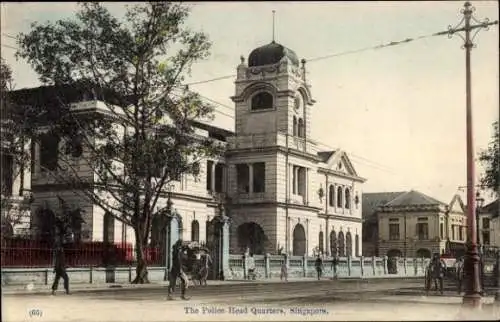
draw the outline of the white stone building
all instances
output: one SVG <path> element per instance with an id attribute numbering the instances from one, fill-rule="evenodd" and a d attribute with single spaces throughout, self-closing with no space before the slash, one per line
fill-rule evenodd
<path id="1" fill-rule="evenodd" d="M 207 160 L 201 163 L 199 177 L 183 176 L 170 189 L 173 205 L 183 219 L 183 239 L 204 241 L 206 237 L 206 223 L 217 214 L 217 196 L 221 193 L 225 198 L 227 214 L 231 219 L 231 251 L 238 254 L 248 249 L 255 254 L 285 252 L 296 255 L 310 254 L 318 250 L 326 254 L 336 252 L 342 256 L 361 256 L 361 199 L 363 178 L 358 175 L 345 152 L 339 150 L 322 152 L 311 138 L 311 116 L 314 103 L 305 75 L 305 62 L 300 63 L 295 53 L 283 46 L 273 42 L 252 51 L 246 64 L 243 59 L 238 67 L 233 100 L 235 104 L 235 133 L 197 122 L 198 134 L 226 142 L 226 155 L 216 160 Z M 85 223 L 82 229 L 82 239 L 95 241 L 134 242 L 133 230 L 103 213 L 101 208 L 50 175 L 51 162 L 57 162 L 58 141 L 49 138 L 33 148 L 32 190 L 35 198 L 32 208 L 34 213 L 41 208 L 58 209 L 58 196 L 73 206 L 85 209 Z M 99 102 L 80 97 L 78 105 L 82 113 L 99 113 Z M 73 165 L 78 172 L 91 174 L 90 169 L 76 157 Z M 160 202 L 159 208 L 166 206 L 168 191 Z M 35 215 L 32 222 L 40 224 Z"/>
<path id="2" fill-rule="evenodd" d="M 248 248 L 255 253 L 274 252 L 282 250 L 295 255 L 311 254 L 316 249 L 329 254 L 332 246 L 342 255 L 361 255 L 361 185 L 365 180 L 358 176 L 347 155 L 340 150 L 332 151 L 320 151 L 317 144 L 310 138 L 312 109 L 315 102 L 305 76 L 305 60 L 301 65 L 294 51 L 274 42 L 251 51 L 247 65 L 243 58 L 237 69 L 237 78 L 235 82 L 235 94 L 232 98 L 235 104 L 235 135 L 228 139 L 226 161 L 228 167 L 231 227 L 231 247 L 233 252 L 241 252 Z"/>

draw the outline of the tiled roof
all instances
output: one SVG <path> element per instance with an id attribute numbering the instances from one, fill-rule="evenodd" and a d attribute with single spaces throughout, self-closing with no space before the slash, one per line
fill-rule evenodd
<path id="1" fill-rule="evenodd" d="M 324 162 L 326 163 L 329 159 L 335 152 L 336 151 L 320 151 L 322 152 L 317 152 L 318 157 Z"/>
<path id="2" fill-rule="evenodd" d="M 387 206 L 409 206 L 424 205 L 428 206 L 433 205 L 441 205 L 446 206 L 447 204 L 415 190 L 412 190 L 400 195 L 391 201 L 384 205 Z"/>
<path id="3" fill-rule="evenodd" d="M 383 192 L 379 193 L 362 193 L 362 218 L 366 219 L 373 215 L 377 207 L 384 205 L 391 201 L 400 195 L 406 192 Z"/>

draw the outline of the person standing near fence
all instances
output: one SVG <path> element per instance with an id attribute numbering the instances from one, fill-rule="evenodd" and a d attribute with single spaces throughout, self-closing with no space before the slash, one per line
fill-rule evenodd
<path id="1" fill-rule="evenodd" d="M 288 272 L 287 257 L 288 256 L 284 255 L 282 260 L 281 267 L 280 280 L 286 279 L 285 280 L 285 282 L 288 282 Z"/>
<path id="2" fill-rule="evenodd" d="M 255 272 L 255 260 L 252 253 L 251 252 L 247 260 L 247 262 L 248 272 L 247 277 L 249 281 L 250 279 L 254 280 L 256 279 Z"/>
<path id="3" fill-rule="evenodd" d="M 315 262 L 315 266 L 317 274 L 317 278 L 319 281 L 322 275 L 323 267 L 323 262 L 320 256 L 319 254 Z"/>
<path id="4" fill-rule="evenodd" d="M 67 294 L 69 294 L 69 278 L 67 274 L 66 269 L 65 256 L 63 247 L 59 246 L 56 248 L 55 257 L 54 270 L 55 276 L 54 281 L 52 287 L 52 295 L 55 295 L 56 290 L 57 290 L 60 278 L 62 277 L 64 282 L 64 288 Z"/>
<path id="5" fill-rule="evenodd" d="M 212 260 L 210 256 L 207 251 L 207 253 L 202 254 L 200 260 L 200 273 L 199 271 L 200 279 L 200 285 L 207 285 L 207 281 L 209 270 L 209 265 L 212 264 Z"/>
<path id="6" fill-rule="evenodd" d="M 338 277 L 337 274 L 338 259 L 336 255 L 334 255 L 332 261 L 333 278 L 336 279 Z"/>

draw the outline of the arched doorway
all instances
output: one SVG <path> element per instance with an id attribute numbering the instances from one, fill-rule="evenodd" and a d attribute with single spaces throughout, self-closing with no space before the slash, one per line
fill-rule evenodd
<path id="1" fill-rule="evenodd" d="M 429 249 L 421 248 L 417 250 L 416 254 L 417 258 L 431 258 L 431 251 Z"/>
<path id="2" fill-rule="evenodd" d="M 352 257 L 352 237 L 350 232 L 347 232 L 346 235 L 346 254 L 348 257 Z"/>
<path id="3" fill-rule="evenodd" d="M 337 236 L 335 230 L 332 230 L 331 234 L 330 232 L 330 252 L 331 256 L 337 256 L 338 254 Z"/>
<path id="4" fill-rule="evenodd" d="M 389 249 L 387 253 L 387 257 L 402 257 L 402 252 L 398 249 Z"/>
<path id="5" fill-rule="evenodd" d="M 293 255 L 296 256 L 302 256 L 306 254 L 306 239 L 304 227 L 300 224 L 297 224 L 294 229 L 293 232 Z"/>
<path id="6" fill-rule="evenodd" d="M 256 254 L 265 254 L 265 242 L 267 241 L 267 237 L 264 232 L 261 226 L 254 222 L 249 222 L 241 225 L 237 228 L 238 245 L 241 251 L 246 251 L 247 247 L 251 253 Z"/>
<path id="7" fill-rule="evenodd" d="M 341 230 L 338 235 L 338 254 L 340 257 L 344 257 L 345 255 L 345 241 L 344 234 Z"/>

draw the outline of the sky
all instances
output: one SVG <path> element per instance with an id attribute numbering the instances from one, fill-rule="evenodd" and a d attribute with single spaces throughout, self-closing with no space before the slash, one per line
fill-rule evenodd
<path id="1" fill-rule="evenodd" d="M 359 175 L 367 179 L 362 191 L 371 192 L 417 190 L 448 203 L 457 192 L 464 198 L 466 193 L 457 189 L 466 184 L 465 105 L 465 52 L 461 47 L 464 41 L 459 37 L 438 36 L 420 39 L 401 45 L 337 56 L 307 63 L 307 76 L 316 103 L 313 107 L 311 123 L 312 138 L 324 144 L 325 150 L 339 148 L 347 152 Z M 444 31 L 460 22 L 464 1 L 385 2 L 381 1 L 359 2 L 194 2 L 187 26 L 192 29 L 205 32 L 213 43 L 210 58 L 195 64 L 188 82 L 196 82 L 235 74 L 242 54 L 246 59 L 252 50 L 272 41 L 272 11 L 275 10 L 275 38 L 277 42 L 295 51 L 300 58 L 311 59 L 365 48 Z M 473 41 L 477 44 L 471 54 L 473 126 L 475 153 L 487 148 L 493 134 L 492 123 L 499 119 L 499 40 L 498 24 L 487 30 L 481 30 Z M 1 16 L 1 54 L 12 68 L 17 89 L 39 85 L 37 75 L 25 61 L 14 59 L 16 40 L 6 37 L 29 31 L 31 21 L 53 21 L 74 16 L 77 5 L 71 2 L 43 3 L 27 3 L 3 2 Z M 234 130 L 234 105 L 229 97 L 234 94 L 234 77 L 190 86 L 191 90 L 217 102 L 214 125 Z M 477 19 L 498 20 L 498 1 L 472 1 Z M 105 4 L 115 16 L 123 16 L 126 2 Z M 483 170 L 482 164 L 477 163 L 477 177 Z M 485 193 L 486 200 L 492 197 Z"/>

